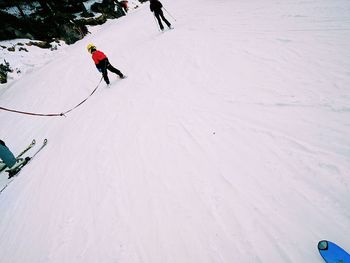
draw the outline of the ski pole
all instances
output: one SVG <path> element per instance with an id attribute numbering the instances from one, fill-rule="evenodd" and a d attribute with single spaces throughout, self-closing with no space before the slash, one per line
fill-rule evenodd
<path id="1" fill-rule="evenodd" d="M 163 7 L 164 10 L 176 21 L 177 21 L 175 17 L 174 17 L 169 13 L 165 7 Z"/>

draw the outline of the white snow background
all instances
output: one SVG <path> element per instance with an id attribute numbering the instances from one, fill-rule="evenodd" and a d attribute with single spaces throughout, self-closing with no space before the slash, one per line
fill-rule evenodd
<path id="1" fill-rule="evenodd" d="M 125 81 L 110 73 L 112 84 L 109 89 L 102 81 L 98 90 L 88 101 L 65 117 L 36 117 L 0 111 L 0 136 L 14 153 L 19 153 L 34 137 L 38 143 L 48 137 L 48 145 L 0 195 L 0 261 L 6 263 L 60 263 L 64 262 L 85 263 L 153 263 L 314 262 L 324 262 L 317 252 L 317 242 L 322 239 L 332 240 L 350 252 L 350 0 L 251 0 L 245 1 L 223 0 L 163 0 L 164 7 L 176 18 L 176 22 L 165 12 L 176 29 L 160 33 L 146 3 L 127 16 L 90 29 L 92 33 L 74 45 L 64 46 L 51 53 L 49 60 L 38 59 L 38 65 L 0 88 L 0 106 L 37 113 L 60 113 L 72 107 L 88 96 L 102 78 L 85 47 L 92 42 L 109 57 L 111 63 L 129 76 Z M 6 182 L 5 173 L 1 173 L 1 183 Z"/>

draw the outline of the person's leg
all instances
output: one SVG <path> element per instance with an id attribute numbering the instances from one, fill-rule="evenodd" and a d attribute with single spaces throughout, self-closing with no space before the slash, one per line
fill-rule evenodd
<path id="1" fill-rule="evenodd" d="M 170 29 L 171 26 L 171 23 L 165 18 L 162 9 L 159 14 L 162 19 L 167 25 Z"/>
<path id="2" fill-rule="evenodd" d="M 116 74 L 121 78 L 124 78 L 124 76 L 121 72 L 121 71 L 115 68 L 109 63 L 107 65 L 107 69 L 112 72 Z"/>
<path id="3" fill-rule="evenodd" d="M 16 162 L 17 161 L 15 156 L 13 154 L 5 144 L 6 143 L 4 143 L 0 145 L 0 157 L 4 164 L 9 168 L 11 168 Z"/>
<path id="4" fill-rule="evenodd" d="M 161 21 L 160 17 L 160 13 L 159 12 L 155 12 L 154 14 L 157 19 L 158 22 L 161 30 L 165 29 L 164 28 L 164 27 Z"/>
<path id="5" fill-rule="evenodd" d="M 103 69 L 102 70 L 102 74 L 105 81 L 107 85 L 110 83 L 108 76 L 107 69 L 105 68 Z"/>
<path id="6" fill-rule="evenodd" d="M 101 61 L 99 65 L 99 69 L 100 68 L 104 79 L 107 84 L 111 83 L 110 82 L 108 76 L 107 69 L 108 61 L 109 60 L 105 59 Z"/>

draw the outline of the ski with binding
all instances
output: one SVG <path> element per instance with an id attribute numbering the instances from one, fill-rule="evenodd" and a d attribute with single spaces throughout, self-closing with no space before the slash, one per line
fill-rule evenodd
<path id="1" fill-rule="evenodd" d="M 20 153 L 17 155 L 16 160 L 19 161 L 20 161 L 22 156 L 33 147 L 36 143 L 35 139 L 33 139 L 31 143 Z M 6 165 L 4 163 L 0 162 L 0 172 L 1 172 L 6 169 Z"/>
<path id="2" fill-rule="evenodd" d="M 25 166 L 34 159 L 34 158 L 47 144 L 48 140 L 46 139 L 45 139 L 39 149 L 35 151 L 33 155 L 32 156 L 28 156 L 20 161 L 20 162 L 10 169 L 5 171 L 9 174 L 8 182 L 0 191 L 0 195 L 7 187 L 15 178 L 14 176 L 18 176 L 18 175 L 23 168 Z M 23 152 L 22 156 L 24 154 Z"/>

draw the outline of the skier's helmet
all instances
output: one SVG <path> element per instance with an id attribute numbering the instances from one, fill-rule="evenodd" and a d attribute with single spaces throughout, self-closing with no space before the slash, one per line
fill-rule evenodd
<path id="1" fill-rule="evenodd" d="M 89 53 L 92 53 L 92 50 L 96 50 L 96 46 L 95 45 L 90 43 L 90 44 L 87 45 L 87 49 Z"/>

